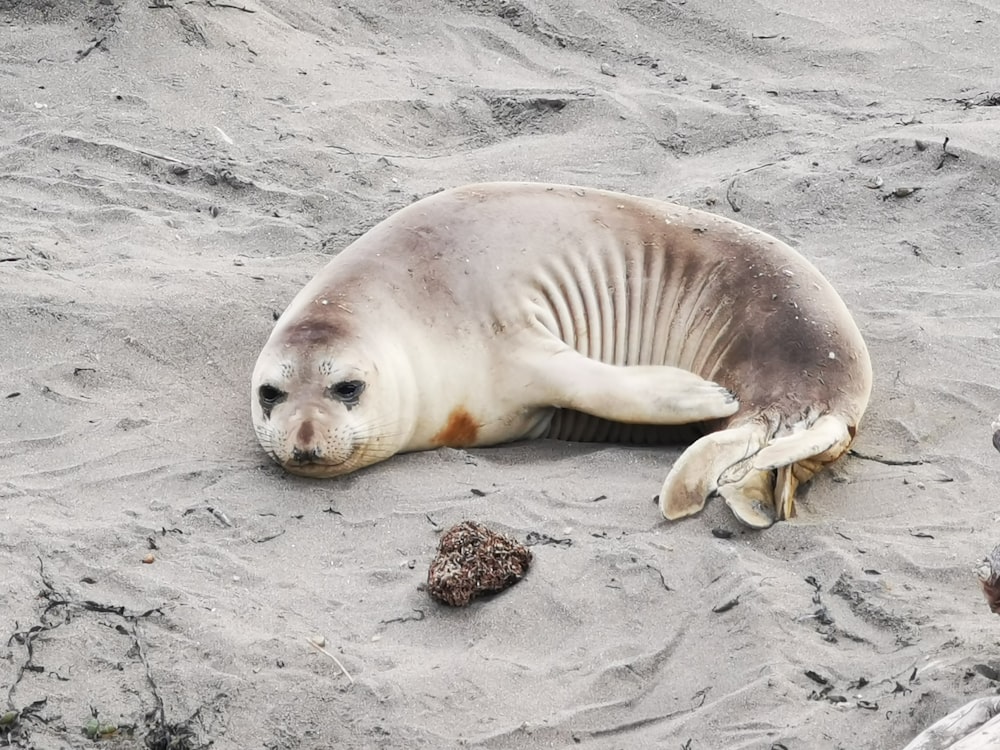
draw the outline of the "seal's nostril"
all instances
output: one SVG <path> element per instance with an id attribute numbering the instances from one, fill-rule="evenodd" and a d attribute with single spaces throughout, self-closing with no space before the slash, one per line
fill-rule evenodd
<path id="1" fill-rule="evenodd" d="M 320 454 L 319 448 L 315 447 L 311 449 L 305 450 L 295 446 L 292 450 L 292 456 L 294 461 L 301 463 L 306 463 L 313 462 L 319 458 Z"/>

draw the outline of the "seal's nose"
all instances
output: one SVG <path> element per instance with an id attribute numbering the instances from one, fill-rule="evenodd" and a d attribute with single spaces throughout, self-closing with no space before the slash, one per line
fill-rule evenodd
<path id="1" fill-rule="evenodd" d="M 314 463 L 320 456 L 320 450 L 317 446 L 309 449 L 303 449 L 295 446 L 292 450 L 292 456 L 293 460 L 299 463 Z"/>

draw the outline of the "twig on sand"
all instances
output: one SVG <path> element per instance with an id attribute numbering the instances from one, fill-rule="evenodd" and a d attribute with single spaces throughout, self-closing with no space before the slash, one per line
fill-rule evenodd
<path id="1" fill-rule="evenodd" d="M 233 5 L 225 3 L 214 2 L 211 0 L 206 0 L 207 5 L 214 8 L 230 8 L 242 11 L 248 13 L 254 13 L 257 11 L 241 6 Z"/>
<path id="2" fill-rule="evenodd" d="M 671 587 L 669 585 L 666 581 L 662 571 L 652 565 L 648 564 L 647 563 L 646 567 L 651 570 L 657 573 L 662 584 L 665 590 L 672 591 Z"/>
<path id="3" fill-rule="evenodd" d="M 854 449 L 850 449 L 849 455 L 862 459 L 880 463 L 889 466 L 911 466 L 922 465 L 926 462 L 922 459 L 915 459 L 911 460 L 903 459 L 889 459 L 878 456 L 875 456 L 862 453 Z"/>
<path id="4" fill-rule="evenodd" d="M 248 13 L 256 13 L 257 11 L 248 8 L 244 6 L 239 6 L 225 3 L 215 2 L 212 0 L 204 0 L 209 7 L 218 8 L 230 8 L 242 11 Z M 146 6 L 151 9 L 155 9 L 174 8 L 175 6 L 167 0 L 152 0 L 152 4 Z M 192 0 L 187 0 L 186 4 L 191 4 Z"/>
<path id="5" fill-rule="evenodd" d="M 765 163 L 740 171 L 733 176 L 728 185 L 726 191 L 726 198 L 732 210 L 737 213 L 741 211 L 741 207 L 734 196 L 733 192 L 738 178 L 742 174 L 747 174 L 773 165 L 778 162 L 775 161 Z"/>
<path id="6" fill-rule="evenodd" d="M 153 152 L 137 148 L 133 149 L 138 153 L 148 157 L 160 160 L 177 164 L 183 164 L 185 163 L 177 159 Z"/>
<path id="7" fill-rule="evenodd" d="M 736 177 L 734 177 L 729 184 L 726 191 L 726 198 L 731 208 L 735 212 L 740 212 L 742 207 L 738 204 L 733 196 L 733 190 L 736 183 Z"/>
<path id="8" fill-rule="evenodd" d="M 960 159 L 959 155 L 948 151 L 949 138 L 947 135 L 944 139 L 942 146 L 942 154 L 939 162 L 935 169 L 938 170 L 943 167 L 950 157 L 956 160 Z"/>
<path id="9" fill-rule="evenodd" d="M 415 615 L 411 615 L 380 621 L 383 624 L 398 623 L 412 621 L 421 621 L 425 619 L 425 611 L 418 609 L 414 609 Z"/>
<path id="10" fill-rule="evenodd" d="M 318 651 L 329 657 L 339 668 L 343 674 L 347 677 L 350 683 L 354 685 L 354 679 L 348 672 L 344 666 L 336 656 L 321 645 L 311 638 L 306 638 L 307 642 Z"/>
<path id="11" fill-rule="evenodd" d="M 76 60 L 79 61 L 87 57 L 91 52 L 100 47 L 105 42 L 107 38 L 105 35 L 92 41 L 90 45 L 86 48 L 78 51 Z"/>
<path id="12" fill-rule="evenodd" d="M 1000 106 L 1000 92 L 983 92 L 972 97 L 952 99 L 966 109 L 978 106 L 988 107 L 995 106 Z"/>
<path id="13" fill-rule="evenodd" d="M 774 161 L 765 163 L 741 171 L 741 173 L 745 174 L 777 164 L 777 161 Z"/>

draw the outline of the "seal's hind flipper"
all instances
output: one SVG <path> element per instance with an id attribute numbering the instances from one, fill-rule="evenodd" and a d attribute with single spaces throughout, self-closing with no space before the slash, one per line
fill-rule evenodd
<path id="1" fill-rule="evenodd" d="M 795 494 L 800 483 L 806 481 L 824 464 L 839 456 L 850 443 L 850 436 L 844 420 L 830 416 L 821 418 L 811 427 L 767 444 L 769 429 L 763 422 L 754 422 L 704 436 L 693 444 L 680 456 L 667 476 L 660 494 L 660 508 L 667 519 L 674 520 L 700 511 L 711 495 L 721 496 L 738 520 L 752 528 L 761 529 L 793 516 Z"/>
<path id="2" fill-rule="evenodd" d="M 739 521 L 751 528 L 758 529 L 768 528 L 778 520 L 782 520 L 786 517 L 775 501 L 775 472 L 758 470 L 750 468 L 738 480 L 719 484 L 718 493 Z"/>
<path id="3" fill-rule="evenodd" d="M 821 465 L 829 462 L 840 456 L 849 446 L 852 440 L 847 424 L 842 417 L 831 415 L 824 415 L 806 428 L 795 431 L 791 434 L 773 440 L 754 457 L 753 463 L 754 469 L 769 470 L 789 466 L 810 459 L 818 459 Z M 805 478 L 799 477 L 804 482 Z"/>
<path id="4" fill-rule="evenodd" d="M 836 459 L 846 451 L 852 440 L 847 423 L 840 416 L 824 415 L 807 427 L 798 429 L 791 434 L 775 439 L 759 450 L 748 462 L 743 474 L 735 473 L 731 482 L 721 476 L 719 492 L 739 520 L 753 528 L 765 528 L 776 521 L 789 519 L 795 515 L 795 495 L 800 484 L 807 481 L 826 464 Z"/>
<path id="5" fill-rule="evenodd" d="M 674 520 L 699 512 L 709 497 L 719 492 L 721 479 L 741 465 L 759 449 L 767 438 L 767 430 L 763 425 L 751 423 L 734 428 L 708 434 L 696 441 L 681 454 L 666 477 L 660 495 L 660 507 L 663 514 L 668 520 Z"/>

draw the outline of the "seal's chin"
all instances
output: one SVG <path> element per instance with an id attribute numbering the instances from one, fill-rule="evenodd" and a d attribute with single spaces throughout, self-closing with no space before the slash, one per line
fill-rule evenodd
<path id="1" fill-rule="evenodd" d="M 285 470 L 293 474 L 313 478 L 333 478 L 350 472 L 356 467 L 351 459 L 353 455 L 346 459 L 338 462 L 307 461 L 306 462 L 291 460 L 278 462 Z"/>

